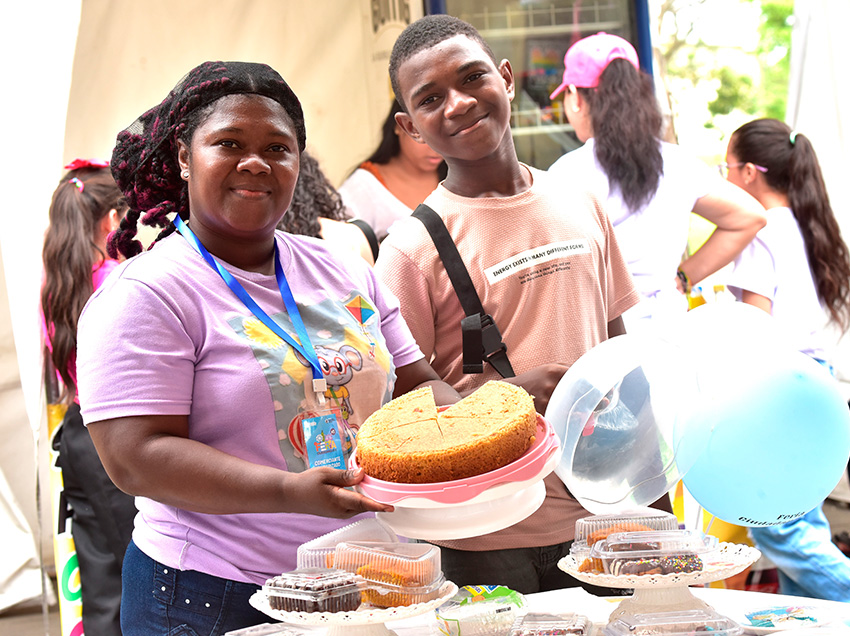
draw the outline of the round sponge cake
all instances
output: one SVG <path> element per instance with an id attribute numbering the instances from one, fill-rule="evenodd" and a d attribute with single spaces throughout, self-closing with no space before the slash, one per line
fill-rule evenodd
<path id="1" fill-rule="evenodd" d="M 432 483 L 466 478 L 485 473 L 509 464 L 523 455 L 534 442 L 537 425 L 537 418 L 532 397 L 523 388 L 501 381 L 490 381 L 470 395 L 439 413 L 430 387 L 423 387 L 392 400 L 363 423 L 357 435 L 357 460 L 367 475 L 386 481 L 401 483 Z"/>

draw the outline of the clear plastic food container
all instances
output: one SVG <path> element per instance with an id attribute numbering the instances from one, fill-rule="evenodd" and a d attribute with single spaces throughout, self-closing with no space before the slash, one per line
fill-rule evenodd
<path id="1" fill-rule="evenodd" d="M 572 613 L 561 614 L 529 613 L 516 620 L 510 631 L 510 636 L 546 636 L 585 635 L 590 632 L 591 622 L 586 616 Z"/>
<path id="2" fill-rule="evenodd" d="M 687 573 L 703 570 L 704 564 L 701 556 L 717 548 L 717 538 L 693 530 L 667 530 L 663 531 L 624 532 L 611 534 L 606 538 L 594 543 L 590 550 L 589 559 L 595 564 L 600 563 L 605 574 L 617 576 L 622 575 L 637 575 Z"/>
<path id="3" fill-rule="evenodd" d="M 438 598 L 440 589 L 445 580 L 441 570 L 440 551 L 437 546 L 421 543 L 353 542 L 342 542 L 337 545 L 334 556 L 334 566 L 359 575 L 367 581 L 367 587 L 363 593 L 363 599 L 379 607 L 404 606 L 431 601 Z"/>
<path id="4" fill-rule="evenodd" d="M 297 568 L 329 568 L 334 567 L 334 555 L 337 544 L 347 541 L 368 541 L 394 543 L 398 543 L 399 539 L 395 532 L 384 522 L 375 517 L 360 520 L 319 537 L 301 545 L 297 551 Z"/>
<path id="5" fill-rule="evenodd" d="M 738 636 L 743 633 L 743 628 L 732 620 L 710 609 L 705 610 L 688 610 L 632 615 L 623 615 L 608 623 L 602 630 L 604 636 L 647 636 L 654 635 L 677 636 L 691 636 L 695 633 L 705 632 L 713 636 Z"/>
<path id="6" fill-rule="evenodd" d="M 575 539 L 571 547 L 570 553 L 579 561 L 589 556 L 591 546 L 597 541 L 605 538 L 610 534 L 618 532 L 662 530 L 677 530 L 679 526 L 675 515 L 662 511 L 646 508 L 646 509 L 617 514 L 596 515 L 577 520 L 575 527 Z"/>
<path id="7" fill-rule="evenodd" d="M 361 593 L 365 588 L 365 584 L 361 576 L 340 569 L 308 568 L 285 573 L 268 580 L 262 588 L 272 609 L 290 612 L 337 612 L 354 611 L 361 605 Z"/>
<path id="8" fill-rule="evenodd" d="M 504 586 L 465 586 L 451 599 L 435 610 L 439 634 L 446 636 L 508 636 L 510 629 L 526 605 L 523 595 Z"/>

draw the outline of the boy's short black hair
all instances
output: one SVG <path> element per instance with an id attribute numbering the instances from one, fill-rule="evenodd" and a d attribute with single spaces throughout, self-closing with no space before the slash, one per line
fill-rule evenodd
<path id="1" fill-rule="evenodd" d="M 398 71 L 402 63 L 417 53 L 458 35 L 464 35 L 477 42 L 496 65 L 497 60 L 490 46 L 474 26 L 458 18 L 442 14 L 426 16 L 415 21 L 406 27 L 399 36 L 393 47 L 389 63 L 389 71 L 392 88 L 401 107 L 407 112 L 407 107 L 403 100 L 398 82 Z"/>

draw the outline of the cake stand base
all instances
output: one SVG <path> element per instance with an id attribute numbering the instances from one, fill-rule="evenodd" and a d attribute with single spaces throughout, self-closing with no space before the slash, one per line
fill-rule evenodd
<path id="1" fill-rule="evenodd" d="M 613 620 L 626 614 L 647 614 L 665 612 L 691 610 L 703 610 L 710 609 L 709 605 L 692 594 L 687 586 L 678 587 L 636 588 L 633 595 L 623 600 L 611 614 L 608 620 Z"/>

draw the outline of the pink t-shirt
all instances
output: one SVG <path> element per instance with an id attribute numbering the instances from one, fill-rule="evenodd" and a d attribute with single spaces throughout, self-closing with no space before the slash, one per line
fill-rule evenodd
<path id="1" fill-rule="evenodd" d="M 528 191 L 509 197 L 468 198 L 455 195 L 441 185 L 424 201 L 441 216 L 456 244 L 486 311 L 491 314 L 500 330 L 515 373 L 519 374 L 543 364 L 556 362 L 570 364 L 607 337 L 607 324 L 639 301 L 639 297 L 616 242 L 610 222 L 597 200 L 575 188 L 566 188 L 544 172 L 530 168 L 534 183 Z M 402 312 L 420 348 L 440 376 L 462 393 L 501 376 L 487 364 L 482 374 L 462 374 L 462 338 L 460 324 L 463 311 L 430 236 L 419 219 L 408 218 L 383 242 L 375 270 L 401 302 Z M 551 545 L 573 539 L 575 519 L 588 515 L 570 495 L 555 474 L 546 479 L 547 499 L 543 506 L 527 520 L 491 535 L 439 544 L 466 550 L 483 550 Z"/>
<path id="2" fill-rule="evenodd" d="M 251 462 L 294 472 L 305 471 L 305 445 L 296 421 L 300 407 L 315 405 L 310 366 L 248 311 L 234 293 L 181 235 L 175 234 L 159 242 L 154 249 L 125 262 L 94 295 L 81 316 L 78 333 L 79 394 L 85 423 L 139 415 L 189 415 L 189 437 Z M 359 258 L 341 262 L 326 243 L 314 238 L 277 233 L 281 262 L 312 342 L 327 367 L 328 400 L 341 408 L 349 426 L 355 428 L 392 396 L 396 368 L 423 358 L 399 312 L 396 299 L 380 284 L 370 267 Z M 269 577 L 295 568 L 297 546 L 351 522 L 304 514 L 266 513 L 218 515 L 191 512 L 138 496 L 133 541 L 150 557 L 171 567 L 196 570 L 228 579 L 262 584 Z M 295 333 L 282 301 L 275 277 L 246 271 L 224 264 L 256 302 L 290 334 Z"/>

